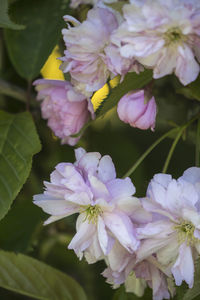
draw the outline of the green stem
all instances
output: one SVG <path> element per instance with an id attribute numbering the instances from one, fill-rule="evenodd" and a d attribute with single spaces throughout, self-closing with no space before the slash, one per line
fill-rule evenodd
<path id="1" fill-rule="evenodd" d="M 163 167 L 162 173 L 166 173 L 167 170 L 171 159 L 175 149 L 178 142 L 181 137 L 184 130 L 185 129 L 181 127 L 174 141 L 173 142 L 167 157 L 165 163 Z"/>
<path id="2" fill-rule="evenodd" d="M 177 135 L 174 141 L 173 142 L 167 157 L 163 168 L 162 173 L 166 173 L 170 162 L 175 149 L 177 144 L 181 137 L 185 129 L 190 125 L 197 119 L 198 119 L 200 115 L 199 114 L 199 113 L 196 115 L 190 120 L 185 124 L 183 126 L 179 127 L 179 130 Z"/>
<path id="3" fill-rule="evenodd" d="M 31 96 L 31 92 L 32 82 L 30 81 L 28 81 L 27 86 L 27 95 L 26 99 L 27 97 L 26 104 L 26 110 L 29 111 L 30 109 L 30 104 Z"/>
<path id="4" fill-rule="evenodd" d="M 198 167 L 200 167 L 200 119 L 198 119 L 197 127 L 196 138 L 196 144 L 195 159 L 195 165 Z"/>
<path id="5" fill-rule="evenodd" d="M 130 176 L 136 169 L 146 157 L 161 141 L 173 134 L 178 130 L 178 128 L 174 128 L 172 129 L 163 135 L 152 144 L 144 153 L 134 164 L 126 173 L 123 177 L 124 178 Z"/>
<path id="6" fill-rule="evenodd" d="M 176 145 L 184 130 L 191 124 L 200 117 L 200 113 L 199 113 L 196 115 L 190 120 L 187 123 L 180 127 L 174 128 L 169 131 L 163 135 L 150 146 L 144 153 L 134 164 L 126 173 L 123 177 L 124 178 L 130 176 L 136 169 L 151 151 L 163 140 L 178 131 L 176 138 L 171 147 L 170 151 L 168 155 L 165 163 L 166 167 L 164 166 L 163 170 L 165 171 L 164 168 L 168 169 L 167 168 L 174 150 Z"/>
<path id="7" fill-rule="evenodd" d="M 2 94 L 8 96 L 9 96 L 18 100 L 25 103 L 27 102 L 27 92 L 22 89 L 14 85 L 9 83 L 4 80 L 0 79 L 0 94 Z M 37 103 L 36 102 L 33 96 L 32 95 L 30 101 L 32 106 L 36 106 Z"/>

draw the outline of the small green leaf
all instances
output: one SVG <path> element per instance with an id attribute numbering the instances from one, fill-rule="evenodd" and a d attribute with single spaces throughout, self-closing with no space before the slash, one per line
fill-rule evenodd
<path id="1" fill-rule="evenodd" d="M 68 7 L 69 1 L 67 0 L 21 0 L 14 3 L 11 7 L 12 13 L 14 20 L 22 22 L 26 25 L 26 29 L 22 31 L 18 31 L 5 30 L 5 38 L 10 58 L 15 68 L 19 75 L 26 79 L 31 80 L 36 77 L 61 36 L 61 29 L 66 26 L 63 20 L 63 15 L 69 13 Z"/>
<path id="2" fill-rule="evenodd" d="M 132 293 L 127 293 L 125 290 L 124 286 L 121 286 L 115 293 L 112 299 L 113 300 L 148 300 L 152 299 L 152 289 L 151 291 L 148 287 L 145 291 L 144 295 L 141 297 L 139 297 Z"/>
<path id="3" fill-rule="evenodd" d="M 150 70 L 144 70 L 146 71 L 139 73 L 141 74 L 132 73 L 128 73 L 122 83 L 120 84 L 116 87 L 112 89 L 110 89 L 110 92 L 107 98 L 104 99 L 99 107 L 96 112 L 96 116 L 99 117 L 103 115 L 112 108 L 116 105 L 121 98 L 123 96 L 130 91 L 144 87 L 147 84 L 152 80 L 152 71 Z"/>
<path id="4" fill-rule="evenodd" d="M 73 279 L 67 275 L 37 260 L 27 256 L 20 254 L 17 255 L 11 252 L 0 251 L 0 286 L 4 288 L 21 294 L 26 295 L 35 299 L 48 300 L 87 300 L 84 292 L 80 285 Z"/>
<path id="5" fill-rule="evenodd" d="M 13 29 L 15 30 L 24 29 L 25 27 L 26 26 L 16 24 L 10 20 L 8 13 L 8 5 L 7 0 L 1 0 L 0 3 L 0 27 L 5 28 Z"/>
<path id="6" fill-rule="evenodd" d="M 32 156 L 36 153 L 40 151 L 41 147 L 39 139 L 31 116 L 28 112 L 14 115 L 6 113 L 7 112 L 0 111 L 0 181 L 0 219 L 2 219 L 8 211 L 13 201 L 22 187 L 28 176 L 30 172 L 32 163 Z"/>
<path id="7" fill-rule="evenodd" d="M 176 89 L 177 93 L 183 94 L 185 97 L 193 100 L 197 100 L 200 101 L 200 75 L 196 80 L 187 86 L 185 87 L 180 87 Z"/>
<path id="8" fill-rule="evenodd" d="M 191 83 L 188 87 L 191 92 L 191 93 L 194 98 L 195 99 L 200 101 L 200 75 L 195 81 Z"/>

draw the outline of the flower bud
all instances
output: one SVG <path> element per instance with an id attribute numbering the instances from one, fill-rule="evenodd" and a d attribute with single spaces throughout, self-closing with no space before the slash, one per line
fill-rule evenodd
<path id="1" fill-rule="evenodd" d="M 37 80 L 34 83 L 38 92 L 37 100 L 43 100 L 41 105 L 42 115 L 43 118 L 48 120 L 48 125 L 57 137 L 61 138 L 61 144 L 68 144 L 72 146 L 76 144 L 80 137 L 76 138 L 71 137 L 71 135 L 78 133 L 83 126 L 88 121 L 90 114 L 88 107 L 91 104 L 87 101 L 86 97 L 81 94 L 76 92 L 73 87 L 70 83 L 66 81 L 54 80 L 47 80 L 43 79 Z"/>
<path id="2" fill-rule="evenodd" d="M 119 119 L 126 123 L 129 123 L 132 127 L 136 127 L 145 130 L 149 128 L 153 131 L 155 126 L 156 112 L 157 112 L 155 99 L 153 96 L 148 102 L 145 98 L 144 90 L 139 90 L 137 91 L 133 91 L 128 93 L 121 98 L 118 104 L 117 112 L 118 112 Z"/>

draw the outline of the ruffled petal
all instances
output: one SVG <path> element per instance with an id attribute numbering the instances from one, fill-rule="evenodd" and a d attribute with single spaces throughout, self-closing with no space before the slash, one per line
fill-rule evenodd
<path id="1" fill-rule="evenodd" d="M 139 242 L 136 238 L 133 225 L 128 216 L 124 214 L 120 213 L 104 213 L 103 217 L 106 225 L 116 238 L 117 238 L 121 245 L 123 245 L 129 252 L 133 252 L 134 251 L 138 248 L 139 244 Z"/>
<path id="2" fill-rule="evenodd" d="M 118 179 L 118 178 L 111 181 L 106 184 L 107 187 L 112 197 L 118 199 L 130 196 L 132 196 L 135 192 L 136 191 L 134 186 L 129 177 L 128 177 L 124 179 Z"/>
<path id="3" fill-rule="evenodd" d="M 106 155 L 100 159 L 100 160 L 98 168 L 98 177 L 102 182 L 106 183 L 108 181 L 112 180 L 116 178 L 116 173 L 114 165 L 110 156 Z"/>
<path id="4" fill-rule="evenodd" d="M 86 222 L 88 221 L 86 219 L 79 227 L 78 231 L 77 232 L 73 238 L 68 246 L 69 249 L 73 249 L 79 258 L 81 259 L 83 255 L 83 251 L 87 249 L 91 244 L 93 240 L 93 237 L 96 231 L 96 228 L 94 224 Z"/>
<path id="5" fill-rule="evenodd" d="M 191 288 L 193 287 L 194 277 L 194 265 L 191 248 L 185 243 L 183 243 L 180 247 L 179 251 L 179 255 L 176 261 L 171 270 L 173 275 L 175 279 L 176 285 L 180 286 L 181 285 L 183 280 L 188 284 L 189 288 Z"/>

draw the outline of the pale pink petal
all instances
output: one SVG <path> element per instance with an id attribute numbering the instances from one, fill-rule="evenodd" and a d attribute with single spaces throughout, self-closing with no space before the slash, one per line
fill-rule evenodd
<path id="1" fill-rule="evenodd" d="M 44 223 L 44 225 L 47 225 L 51 223 L 59 220 L 66 217 L 67 216 L 65 213 L 64 215 L 54 216 L 49 217 Z"/>
<path id="2" fill-rule="evenodd" d="M 160 55 L 160 57 L 157 61 L 154 70 L 153 76 L 155 79 L 160 78 L 166 75 L 171 74 L 172 74 L 176 66 L 177 56 L 176 49 L 173 48 L 175 47 L 169 47 L 163 49 Z"/>
<path id="3" fill-rule="evenodd" d="M 105 223 L 108 228 L 118 240 L 129 252 L 133 252 L 137 249 L 139 245 L 139 241 L 136 239 L 134 230 L 133 225 L 130 220 L 125 214 L 119 213 L 111 213 L 104 213 L 104 219 Z"/>
<path id="4" fill-rule="evenodd" d="M 129 177 L 128 177 L 124 179 L 118 179 L 118 178 L 108 182 L 106 185 L 109 191 L 113 198 L 120 198 L 132 196 L 135 192 L 136 190 L 134 186 Z"/>
<path id="5" fill-rule="evenodd" d="M 100 153 L 96 152 L 89 152 L 82 156 L 78 162 L 78 167 L 82 169 L 85 173 L 89 173 L 94 174 L 97 170 L 97 166 L 98 168 L 99 161 L 101 157 Z"/>
<path id="6" fill-rule="evenodd" d="M 199 73 L 200 68 L 198 63 L 197 62 L 194 57 L 194 55 L 190 48 L 186 45 L 182 46 L 179 46 L 179 52 L 177 60 L 176 68 L 175 73 L 183 85 L 186 85 L 194 81 L 197 77 Z"/>
<path id="7" fill-rule="evenodd" d="M 79 210 L 79 206 L 72 204 L 71 204 L 65 200 L 61 199 L 57 199 L 46 195 L 40 194 L 34 196 L 34 204 L 35 204 L 43 209 L 46 213 L 54 215 L 65 215 L 66 213 L 66 216 L 77 212 Z"/>
<path id="8" fill-rule="evenodd" d="M 87 205 L 91 204 L 91 197 L 89 197 L 89 195 L 85 192 L 76 192 L 78 193 L 74 193 L 71 195 L 66 197 L 65 199 L 68 201 L 80 206 L 80 205 L 82 206 L 83 205 Z"/>
<path id="9" fill-rule="evenodd" d="M 191 248 L 188 246 L 187 245 L 185 241 L 180 247 L 179 251 L 179 255 L 175 263 L 172 268 L 172 273 L 175 279 L 176 285 L 180 286 L 181 285 L 183 280 L 188 284 L 189 288 L 191 288 L 193 287 L 194 277 L 194 265 Z"/>
<path id="10" fill-rule="evenodd" d="M 85 250 L 84 254 L 87 261 L 90 264 L 97 262 L 99 260 L 103 259 L 104 255 L 101 248 L 99 242 L 98 235 L 96 232 L 93 237 L 92 244 Z"/>
<path id="11" fill-rule="evenodd" d="M 110 156 L 106 155 L 100 159 L 100 160 L 98 168 L 98 177 L 102 182 L 106 182 L 116 178 L 116 173 L 114 165 Z"/>
<path id="12" fill-rule="evenodd" d="M 196 167 L 191 167 L 184 171 L 183 175 L 180 178 L 179 176 L 179 180 L 181 179 L 182 181 L 182 179 L 189 182 L 193 184 L 197 184 L 195 183 L 200 182 L 200 168 Z"/>
<path id="13" fill-rule="evenodd" d="M 131 256 L 133 260 L 133 255 L 131 254 L 116 240 L 114 245 L 110 252 L 108 254 L 106 260 L 112 270 L 115 271 L 120 272 L 124 270 L 124 269 L 128 264 L 131 258 Z"/>
<path id="14" fill-rule="evenodd" d="M 170 243 L 171 238 L 159 239 L 153 239 L 149 238 L 151 239 L 147 239 L 141 242 L 139 250 L 137 253 L 137 260 L 140 261 L 144 260 L 146 258 L 155 253 L 160 249 L 166 245 L 168 243 Z"/>
<path id="15" fill-rule="evenodd" d="M 81 260 L 82 256 L 82 252 L 88 248 L 91 245 L 93 237 L 95 233 L 96 229 L 94 224 L 86 222 L 88 221 L 86 219 L 80 226 L 77 232 L 73 238 L 68 246 L 69 249 L 73 249 L 75 252 L 80 258 Z"/>
<path id="16" fill-rule="evenodd" d="M 119 210 L 122 211 L 127 214 L 130 215 L 134 214 L 135 211 L 141 208 L 141 204 L 138 198 L 134 197 L 126 196 L 127 197 L 122 197 L 118 199 L 117 199 L 116 203 Z"/>
<path id="17" fill-rule="evenodd" d="M 96 177 L 91 175 L 89 175 L 88 178 L 91 188 L 92 191 L 94 196 L 96 199 L 101 198 L 107 199 L 105 198 L 109 197 L 109 192 L 105 184 Z"/>
<path id="18" fill-rule="evenodd" d="M 80 148 L 75 149 L 76 165 L 81 158 L 82 157 L 84 157 L 82 156 L 86 154 L 86 152 L 82 147 L 78 147 Z"/>
<path id="19" fill-rule="evenodd" d="M 99 216 L 98 217 L 97 226 L 98 238 L 100 246 L 104 254 L 107 255 L 108 249 L 108 236 L 105 226 L 103 219 Z"/>

